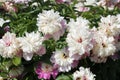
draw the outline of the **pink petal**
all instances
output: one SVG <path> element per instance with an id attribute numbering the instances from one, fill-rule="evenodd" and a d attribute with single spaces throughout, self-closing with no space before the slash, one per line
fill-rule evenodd
<path id="1" fill-rule="evenodd" d="M 46 53 L 46 50 L 44 46 L 41 46 L 39 50 L 38 50 L 36 54 L 40 56 Z"/>

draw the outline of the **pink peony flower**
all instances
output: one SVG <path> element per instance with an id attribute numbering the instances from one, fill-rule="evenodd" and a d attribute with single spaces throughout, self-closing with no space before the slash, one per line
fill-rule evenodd
<path id="1" fill-rule="evenodd" d="M 51 74 L 54 79 L 55 79 L 58 73 L 57 69 L 53 68 L 53 66 L 49 64 L 41 62 L 37 65 L 37 67 L 35 71 L 38 76 L 39 79 L 41 79 L 41 78 L 50 80 L 51 76 Z"/>
<path id="2" fill-rule="evenodd" d="M 14 3 L 10 2 L 5 2 L 4 4 L 3 2 L 3 7 L 6 11 L 11 12 L 17 12 L 18 11 L 17 7 L 14 6 Z"/>

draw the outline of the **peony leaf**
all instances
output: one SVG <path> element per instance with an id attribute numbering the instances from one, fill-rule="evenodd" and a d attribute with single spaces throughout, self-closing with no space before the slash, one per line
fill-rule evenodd
<path id="1" fill-rule="evenodd" d="M 56 80 L 71 80 L 73 79 L 69 76 L 71 75 L 67 75 L 61 74 L 63 75 L 58 76 Z"/>
<path id="2" fill-rule="evenodd" d="M 17 65 L 21 64 L 21 58 L 19 57 L 15 57 L 12 59 L 12 63 L 16 66 L 19 66 Z"/>

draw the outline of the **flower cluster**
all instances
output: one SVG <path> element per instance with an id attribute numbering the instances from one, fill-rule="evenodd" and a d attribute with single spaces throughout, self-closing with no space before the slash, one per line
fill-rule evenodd
<path id="1" fill-rule="evenodd" d="M 119 64 L 113 61 L 120 58 L 119 54 L 120 48 L 120 0 L 2 0 L 0 3 L 0 66 L 0 80 L 6 79 L 13 80 L 19 79 L 22 80 L 27 80 L 31 79 L 32 80 L 36 79 L 55 80 L 102 80 L 101 76 L 106 77 L 107 72 L 111 72 L 114 76 L 120 73 L 119 69 L 120 65 Z M 115 69 L 117 70 L 111 70 L 111 67 Z M 113 80 L 118 80 L 118 78 L 114 78 Z M 105 66 L 102 70 L 102 66 L 105 65 Z M 111 79 L 109 78 L 105 78 L 106 80 Z"/>
<path id="2" fill-rule="evenodd" d="M 26 32 L 26 36 L 22 37 L 15 37 L 17 36 L 13 33 L 7 32 L 2 38 L 1 40 L 0 38 L 0 55 L 5 58 L 12 58 L 16 56 L 22 57 L 27 60 L 32 60 L 30 59 L 34 56 L 32 55 L 35 54 L 41 55 L 45 54 L 45 50 L 43 46 L 42 45 L 43 39 L 44 41 L 43 37 L 40 36 L 40 33 L 36 32 L 35 34 L 35 32 L 29 33 Z"/>

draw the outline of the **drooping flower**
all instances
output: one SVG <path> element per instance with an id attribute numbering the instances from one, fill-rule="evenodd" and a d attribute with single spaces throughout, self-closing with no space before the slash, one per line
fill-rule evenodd
<path id="1" fill-rule="evenodd" d="M 63 19 L 64 18 L 59 15 L 59 12 L 54 12 L 53 8 L 52 10 L 47 10 L 49 11 L 44 10 L 43 12 L 38 14 L 37 22 L 38 30 L 44 34 L 44 36 L 48 38 L 49 39 L 50 38 L 54 38 L 52 39 L 58 40 L 60 37 L 61 36 L 63 35 L 66 27 L 66 21 Z M 49 38 L 48 36 L 49 34 Z"/>
<path id="2" fill-rule="evenodd" d="M 1 40 L 0 38 L 0 55 L 5 58 L 13 58 L 16 54 L 17 56 L 18 51 L 19 53 L 20 48 L 18 39 L 17 39 L 15 34 L 13 33 L 8 32 L 6 33 L 5 34 L 2 38 Z"/>
<path id="3" fill-rule="evenodd" d="M 68 49 L 70 53 L 70 56 L 73 56 L 77 54 L 79 55 L 77 57 L 84 55 L 85 53 L 89 54 L 89 52 L 92 48 L 93 47 L 92 38 L 92 33 L 90 29 L 89 28 L 89 24 L 88 26 L 89 21 L 86 21 L 88 20 L 81 18 L 83 17 L 78 17 L 76 21 L 71 20 L 68 25 L 69 27 L 69 32 L 67 36 L 66 41 L 68 44 Z"/>
<path id="4" fill-rule="evenodd" d="M 55 79 L 58 73 L 57 69 L 55 69 L 52 65 L 42 62 L 40 62 L 37 66 L 35 71 L 38 76 L 39 79 L 46 79 L 50 80 L 51 76 Z"/>
<path id="5" fill-rule="evenodd" d="M 34 33 L 36 32 L 27 33 L 27 31 L 25 35 L 27 36 L 21 37 L 19 38 L 20 44 L 20 46 L 23 52 L 23 57 L 27 60 L 31 60 L 33 56 L 34 52 L 35 53 L 40 55 L 41 54 L 41 55 L 44 54 L 45 51 L 43 51 L 43 53 L 39 53 L 41 48 L 42 48 L 42 43 L 44 39 L 42 38 L 44 37 L 41 37 L 39 32 Z"/>
<path id="6" fill-rule="evenodd" d="M 79 71 L 74 72 L 73 75 L 73 80 L 95 80 L 95 75 L 91 72 L 89 68 L 80 67 L 79 70 Z"/>
<path id="7" fill-rule="evenodd" d="M 52 56 L 51 58 L 51 62 L 54 63 L 55 66 L 58 67 L 59 72 L 66 72 L 70 71 L 74 63 L 74 58 L 70 57 L 69 55 L 69 51 L 65 48 L 61 50 L 56 50 Z"/>

